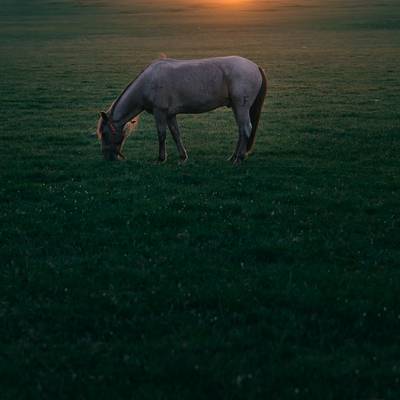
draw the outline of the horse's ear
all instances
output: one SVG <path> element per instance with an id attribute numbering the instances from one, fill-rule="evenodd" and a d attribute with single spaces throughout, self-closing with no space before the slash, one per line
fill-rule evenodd
<path id="1" fill-rule="evenodd" d="M 103 111 L 99 113 L 101 114 L 100 115 L 104 121 L 105 122 L 109 121 L 108 120 L 108 117 L 106 113 Z"/>

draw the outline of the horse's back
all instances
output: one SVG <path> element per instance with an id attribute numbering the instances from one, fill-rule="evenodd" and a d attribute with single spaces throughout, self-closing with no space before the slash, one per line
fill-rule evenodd
<path id="1" fill-rule="evenodd" d="M 187 70 L 195 70 L 204 71 L 210 68 L 212 69 L 216 67 L 222 71 L 223 71 L 226 76 L 234 78 L 234 77 L 239 78 L 244 75 L 253 74 L 258 71 L 258 66 L 250 60 L 239 56 L 226 56 L 224 57 L 216 57 L 200 59 L 194 59 L 184 60 L 168 58 L 157 60 L 148 66 L 152 69 L 157 69 L 176 70 L 180 72 L 183 72 Z"/>

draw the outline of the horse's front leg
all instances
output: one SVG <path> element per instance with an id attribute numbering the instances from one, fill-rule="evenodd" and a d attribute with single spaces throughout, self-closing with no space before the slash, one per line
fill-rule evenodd
<path id="1" fill-rule="evenodd" d="M 166 141 L 167 119 L 167 114 L 161 110 L 156 110 L 155 109 L 154 114 L 157 130 L 159 145 L 159 154 L 158 159 L 157 161 L 161 163 L 165 162 L 167 157 L 166 148 Z"/>
<path id="2" fill-rule="evenodd" d="M 233 162 L 236 160 L 238 154 L 239 148 L 240 140 L 238 140 L 235 150 L 232 155 L 228 158 L 228 161 Z"/>
<path id="3" fill-rule="evenodd" d="M 176 116 L 172 116 L 168 118 L 168 126 L 172 136 L 176 144 L 178 152 L 179 152 L 180 160 L 181 163 L 185 163 L 188 159 L 187 152 L 182 142 L 179 129 L 176 118 Z"/>

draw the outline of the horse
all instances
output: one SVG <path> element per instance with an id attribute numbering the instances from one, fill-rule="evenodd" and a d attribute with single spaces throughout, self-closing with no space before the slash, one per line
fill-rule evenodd
<path id="1" fill-rule="evenodd" d="M 229 160 L 236 164 L 240 164 L 253 148 L 262 109 L 267 91 L 267 80 L 264 70 L 252 61 L 238 56 L 229 56 L 203 59 L 179 60 L 168 58 L 158 59 L 146 67 L 123 91 L 106 112 L 101 111 L 96 133 L 101 142 L 101 149 L 105 160 L 118 160 L 123 159 L 122 149 L 129 134 L 138 123 L 138 117 L 144 111 L 154 115 L 158 135 L 159 149 L 157 162 L 162 163 L 167 160 L 166 145 L 167 126 L 176 145 L 182 164 L 189 158 L 182 142 L 176 116 L 180 114 L 193 114 L 204 113 L 224 106 L 232 108 L 238 128 L 239 136 L 235 150 Z"/>

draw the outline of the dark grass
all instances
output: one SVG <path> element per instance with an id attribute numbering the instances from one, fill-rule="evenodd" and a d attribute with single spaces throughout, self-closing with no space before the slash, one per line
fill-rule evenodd
<path id="1" fill-rule="evenodd" d="M 211 6 L 193 7 L 186 4 L 148 4 L 89 2 L 6 0 L 0 10 L 1 173 L 0 220 L 1 291 L 0 296 L 0 397 L 6 399 L 210 399 L 398 399 L 400 394 L 400 321 L 399 114 L 399 7 L 395 1 L 261 2 L 227 12 Z M 123 87 L 160 52 L 185 58 L 230 54 L 246 55 L 268 69 L 270 89 L 254 153 L 240 169 L 225 162 L 236 142 L 235 126 L 229 110 L 179 118 L 191 161 L 182 168 L 170 139 L 168 164 L 154 166 L 157 145 L 151 116 L 144 116 L 138 131 L 126 147 L 127 162 L 111 164 L 101 161 L 98 143 L 86 137 L 95 127 L 98 110 L 107 107 Z"/>

